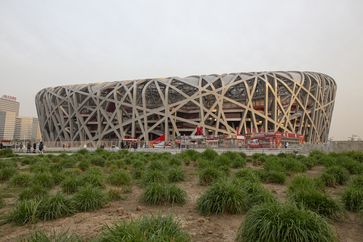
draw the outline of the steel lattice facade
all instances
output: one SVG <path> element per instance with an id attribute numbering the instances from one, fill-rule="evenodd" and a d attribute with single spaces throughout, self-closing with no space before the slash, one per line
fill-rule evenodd
<path id="1" fill-rule="evenodd" d="M 330 77 L 322 73 L 290 71 L 292 72 L 265 72 L 235 73 L 219 75 L 213 75 L 191 76 L 184 78 L 173 77 L 99 83 L 92 84 L 61 86 L 43 89 L 36 96 L 36 103 L 42 135 L 44 141 L 63 142 L 85 141 L 95 144 L 107 140 L 120 140 L 126 137 L 133 137 L 147 141 L 164 134 L 167 140 L 171 140 L 180 135 L 194 135 L 197 127 L 201 127 L 206 135 L 224 135 L 230 137 L 240 134 L 255 132 L 290 132 L 304 135 L 307 142 L 314 143 L 327 142 L 334 104 L 336 89 L 335 81 Z"/>

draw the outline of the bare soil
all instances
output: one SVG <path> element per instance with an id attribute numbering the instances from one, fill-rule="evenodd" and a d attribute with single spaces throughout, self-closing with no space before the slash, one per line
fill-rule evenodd
<path id="1" fill-rule="evenodd" d="M 245 214 L 237 215 L 227 215 L 201 216 L 196 209 L 196 202 L 198 198 L 208 187 L 199 185 L 196 168 L 191 165 L 184 167 L 186 178 L 184 182 L 177 183 L 188 193 L 188 199 L 186 204 L 182 206 L 146 206 L 139 202 L 142 191 L 142 189 L 135 184 L 132 188 L 132 192 L 128 195 L 127 200 L 112 202 L 102 209 L 92 212 L 78 213 L 72 216 L 51 221 L 22 226 L 18 226 L 11 224 L 5 224 L 0 226 L 0 241 L 15 241 L 21 236 L 27 235 L 35 230 L 40 230 L 62 232 L 67 231 L 76 233 L 86 239 L 93 238 L 99 234 L 104 226 L 113 224 L 118 221 L 134 219 L 147 214 L 171 214 L 175 216 L 181 225 L 190 235 L 193 241 L 217 242 L 222 241 L 231 242 L 235 240 L 236 234 L 240 225 L 244 220 Z M 331 221 L 341 242 L 363 242 L 363 219 L 356 214 L 348 213 L 343 218 L 338 221 Z M 282 201 L 286 201 L 287 186 L 275 184 L 264 184 L 265 187 L 269 189 Z M 315 167 L 305 174 L 314 177 L 319 176 L 324 169 L 323 167 Z M 338 199 L 337 194 L 341 193 L 342 187 L 333 188 L 328 191 L 332 196 Z M 4 208 L 0 210 L 0 214 L 5 214 L 8 208 Z"/>

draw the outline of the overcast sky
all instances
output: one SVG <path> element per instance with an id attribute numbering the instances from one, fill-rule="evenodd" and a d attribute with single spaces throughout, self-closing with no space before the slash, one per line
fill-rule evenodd
<path id="1" fill-rule="evenodd" d="M 336 79 L 338 90 L 330 135 L 335 139 L 345 139 L 353 134 L 363 137 L 363 84 L 362 80 L 363 60 L 363 0 L 258 0 L 234 1 L 224 0 L 138 1 L 106 0 L 102 1 L 80 0 L 55 1 L 47 0 L 0 0 L 0 95 L 5 94 L 16 96 L 20 102 L 22 116 L 36 115 L 34 96 L 41 88 L 58 85 L 155 77 L 184 76 L 196 74 L 219 74 L 233 72 L 240 72 L 278 70 L 306 70 L 326 73 Z"/>

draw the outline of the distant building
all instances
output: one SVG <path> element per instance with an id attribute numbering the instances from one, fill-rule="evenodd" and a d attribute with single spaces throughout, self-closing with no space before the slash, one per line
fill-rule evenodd
<path id="1" fill-rule="evenodd" d="M 12 140 L 14 136 L 15 128 L 16 117 L 18 116 L 19 112 L 19 106 L 20 106 L 19 102 L 17 102 L 15 97 L 3 95 L 0 99 L 0 141 L 8 141 Z"/>
<path id="2" fill-rule="evenodd" d="M 37 118 L 29 117 L 17 117 L 16 120 L 14 138 L 14 140 L 35 140 L 37 141 L 41 139 L 40 131 L 39 127 L 39 123 Z"/>

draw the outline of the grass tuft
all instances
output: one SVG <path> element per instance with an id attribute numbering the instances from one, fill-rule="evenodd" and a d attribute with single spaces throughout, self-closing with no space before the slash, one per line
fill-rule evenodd
<path id="1" fill-rule="evenodd" d="M 57 193 L 56 195 L 49 197 L 47 197 L 40 203 L 38 215 L 41 220 L 51 220 L 70 215 L 76 212 L 75 209 L 73 201 L 67 198 L 61 193 Z"/>
<path id="2" fill-rule="evenodd" d="M 187 196 L 185 191 L 173 184 L 167 184 L 153 183 L 146 187 L 144 192 L 141 198 L 141 201 L 147 204 L 152 205 L 160 205 L 169 204 L 173 205 L 176 204 L 181 205 L 185 203 L 186 202 L 186 198 Z"/>
<path id="3" fill-rule="evenodd" d="M 228 181 L 218 181 L 211 186 L 197 201 L 197 208 L 200 213 L 204 215 L 225 213 L 234 214 L 242 213 L 246 209 L 246 205 L 244 201 L 244 191 L 240 188 L 239 184 L 232 183 Z"/>
<path id="4" fill-rule="evenodd" d="M 324 219 L 315 213 L 307 210 L 300 209 L 292 205 L 275 203 L 266 203 L 252 208 L 247 214 L 244 222 L 239 229 L 236 240 L 238 242 L 254 242 L 258 241 L 263 242 L 298 241 L 305 242 L 311 241 L 318 242 L 325 242 L 338 241 L 335 234 L 325 219 Z"/>
<path id="5" fill-rule="evenodd" d="M 179 224 L 173 220 L 172 216 L 144 216 L 144 217 L 131 221 L 123 221 L 119 223 L 112 226 L 106 228 L 101 234 L 99 240 L 100 242 L 121 241 L 133 241 L 154 242 L 158 241 L 165 242 L 169 241 L 178 242 L 189 242 L 190 238 L 188 234 L 182 230 Z"/>
<path id="6" fill-rule="evenodd" d="M 106 204 L 107 198 L 106 194 L 104 194 L 102 190 L 97 187 L 93 187 L 88 185 L 88 186 L 83 187 L 76 193 L 75 194 L 73 198 L 75 205 L 76 209 L 79 211 L 93 211 L 101 208 Z"/>
<path id="7" fill-rule="evenodd" d="M 125 185 L 129 185 L 131 182 L 131 178 L 130 174 L 126 171 L 120 170 L 112 172 L 108 178 L 108 182 L 112 185 L 117 186 Z"/>

